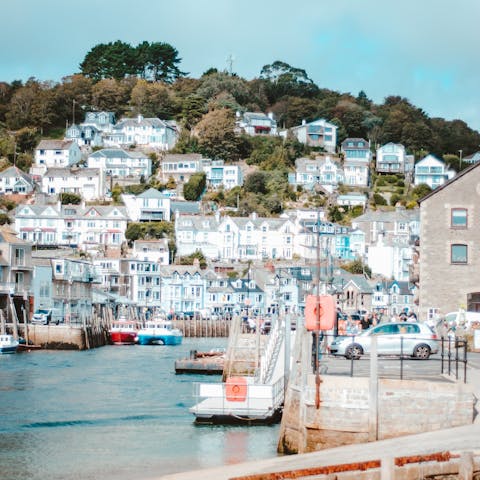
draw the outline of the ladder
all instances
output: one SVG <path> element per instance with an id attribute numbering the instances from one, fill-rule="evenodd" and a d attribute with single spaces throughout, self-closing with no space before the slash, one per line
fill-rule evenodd
<path id="1" fill-rule="evenodd" d="M 284 342 L 285 333 L 284 322 L 281 317 L 278 317 L 269 334 L 269 338 L 263 355 L 261 360 L 259 369 L 256 376 L 256 383 L 267 384 L 272 381 L 272 377 Z"/>

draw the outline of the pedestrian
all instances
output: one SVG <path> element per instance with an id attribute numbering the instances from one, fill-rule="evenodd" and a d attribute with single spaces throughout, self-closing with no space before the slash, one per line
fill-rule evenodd
<path id="1" fill-rule="evenodd" d="M 371 324 L 369 320 L 368 314 L 365 313 L 362 317 L 360 322 L 362 331 L 366 330 L 370 328 Z"/>
<path id="2" fill-rule="evenodd" d="M 416 312 L 411 311 L 408 317 L 408 320 L 412 322 L 417 322 L 417 317 L 415 313 Z"/>

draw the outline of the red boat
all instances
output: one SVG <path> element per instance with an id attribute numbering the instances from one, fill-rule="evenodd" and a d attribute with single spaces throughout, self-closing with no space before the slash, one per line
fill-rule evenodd
<path id="1" fill-rule="evenodd" d="M 112 325 L 109 331 L 111 342 L 116 345 L 131 345 L 135 343 L 138 330 L 140 329 L 140 324 L 135 321 L 131 321 L 121 317 L 117 320 L 112 322 Z"/>

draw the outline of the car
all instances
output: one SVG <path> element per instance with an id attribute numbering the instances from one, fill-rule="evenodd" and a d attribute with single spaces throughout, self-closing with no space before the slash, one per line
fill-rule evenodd
<path id="1" fill-rule="evenodd" d="M 434 332 L 427 324 L 414 322 L 393 322 L 389 323 L 382 323 L 363 332 L 355 336 L 344 336 L 335 338 L 330 346 L 330 353 L 337 356 L 343 356 L 349 359 L 357 359 L 365 354 L 370 353 L 371 343 L 371 339 L 373 336 L 377 337 L 377 353 L 380 355 L 406 355 L 420 359 L 428 359 L 431 354 L 437 353 L 439 348 L 437 335 Z"/>
<path id="2" fill-rule="evenodd" d="M 52 309 L 37 309 L 33 315 L 32 318 L 31 323 L 34 324 L 48 325 L 52 320 Z"/>

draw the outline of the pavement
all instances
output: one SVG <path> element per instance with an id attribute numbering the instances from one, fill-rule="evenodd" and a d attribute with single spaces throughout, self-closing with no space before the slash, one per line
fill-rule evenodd
<path id="1" fill-rule="evenodd" d="M 225 480 L 235 477 L 303 469 L 348 463 L 416 455 L 423 455 L 447 451 L 454 453 L 471 452 L 475 455 L 480 455 L 480 413 L 475 418 L 474 423 L 470 425 L 367 443 L 350 445 L 304 454 L 275 457 L 263 460 L 193 471 L 179 473 L 156 477 L 165 480 L 198 480 L 198 478 L 208 478 L 208 480 Z M 467 383 L 478 400 L 476 407 L 480 411 L 480 353 L 469 353 L 469 361 L 467 369 Z"/>

